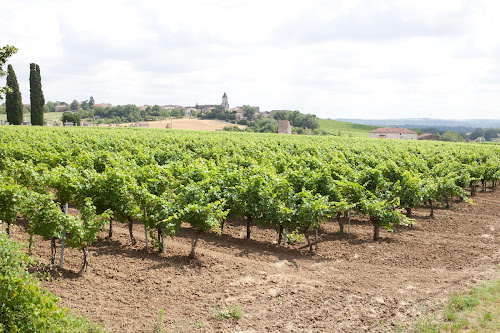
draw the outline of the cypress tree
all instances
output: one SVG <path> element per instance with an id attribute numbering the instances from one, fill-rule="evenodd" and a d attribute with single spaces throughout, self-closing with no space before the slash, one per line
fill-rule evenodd
<path id="1" fill-rule="evenodd" d="M 39 65 L 32 63 L 30 65 L 30 90 L 31 112 L 31 124 L 36 125 L 43 126 L 44 122 L 43 111 L 43 107 L 45 102 L 42 90 L 40 70 Z"/>
<path id="2" fill-rule="evenodd" d="M 9 64 L 8 67 L 7 82 L 7 86 L 11 89 L 6 95 L 6 106 L 7 120 L 10 124 L 15 125 L 21 125 L 23 118 L 23 107 L 21 95 L 16 75 L 13 69 L 12 65 Z"/>

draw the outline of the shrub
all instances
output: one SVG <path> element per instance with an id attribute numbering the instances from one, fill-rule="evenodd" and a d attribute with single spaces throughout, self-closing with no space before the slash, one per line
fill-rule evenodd
<path id="1" fill-rule="evenodd" d="M 33 263 L 28 256 L 21 251 L 18 244 L 10 241 L 4 233 L 0 231 L 0 332 L 105 332 L 100 328 L 90 323 L 84 318 L 78 318 L 71 315 L 66 309 L 58 308 L 57 303 L 58 299 L 49 292 L 41 288 L 39 281 L 27 272 L 27 266 Z"/>

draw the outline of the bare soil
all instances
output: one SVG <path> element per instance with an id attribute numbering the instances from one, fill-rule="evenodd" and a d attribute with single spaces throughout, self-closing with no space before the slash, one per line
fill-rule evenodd
<path id="1" fill-rule="evenodd" d="M 187 260 L 194 231 L 185 225 L 176 237 L 165 241 L 165 253 L 161 254 L 145 248 L 144 228 L 140 225 L 133 225 L 138 244 L 132 247 L 125 225 L 115 224 L 113 239 L 105 239 L 107 230 L 102 232 L 100 240 L 90 247 L 90 267 L 84 278 L 76 276 L 83 258 L 77 250 L 65 250 L 64 270 L 55 269 L 54 278 L 42 284 L 60 298 L 60 304 L 114 332 L 153 332 L 159 309 L 164 309 L 163 326 L 171 332 L 368 332 L 391 331 L 393 326 L 411 323 L 426 312 L 435 310 L 452 293 L 468 290 L 481 281 L 497 277 L 500 260 L 500 191 L 489 191 L 474 198 L 475 205 L 455 202 L 452 209 L 436 209 L 436 219 L 428 219 L 429 211 L 426 207 L 414 209 L 416 226 L 400 228 L 393 232 L 381 231 L 381 241 L 372 241 L 372 227 L 366 219 L 358 216 L 351 219 L 350 234 L 339 235 L 337 223 L 327 223 L 322 227 L 317 251 L 309 253 L 304 242 L 297 242 L 286 248 L 276 246 L 277 234 L 273 229 L 252 228 L 252 238 L 246 241 L 245 221 L 234 221 L 225 226 L 222 235 L 203 234 L 198 243 L 197 260 Z M 35 258 L 48 264 L 51 243 L 37 238 Z M 216 318 L 234 306 L 241 306 L 242 318 Z M 16 239 L 27 241 L 27 236 L 21 223 L 12 233 Z"/>
<path id="2" fill-rule="evenodd" d="M 159 121 L 153 121 L 147 122 L 150 128 L 167 128 L 189 130 L 205 130 L 210 131 L 221 130 L 227 126 L 235 126 L 235 125 L 216 120 L 204 119 L 182 118 L 176 119 L 170 119 Z M 117 126 L 125 127 L 123 126 L 133 126 L 133 124 L 121 124 Z M 243 130 L 247 126 L 240 125 L 236 125 Z"/>

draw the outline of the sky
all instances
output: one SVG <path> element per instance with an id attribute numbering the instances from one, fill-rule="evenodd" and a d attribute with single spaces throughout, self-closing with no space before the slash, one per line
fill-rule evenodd
<path id="1" fill-rule="evenodd" d="M 500 119 L 500 1 L 492 0 L 307 0 L 185 0 L 181 1 L 71 0 L 18 0 L 3 2 L 0 14 L 0 45 L 15 45 L 20 51 L 9 59 L 18 78 L 24 103 L 29 103 L 29 64 L 33 62 L 40 66 L 45 101 L 84 101 L 92 95 L 97 103 L 152 105 L 172 105 L 218 104 L 226 91 L 231 107 L 246 105 L 259 106 L 261 111 L 280 109 L 297 110 L 324 118 L 394 119 L 398 118 L 485 119 Z"/>

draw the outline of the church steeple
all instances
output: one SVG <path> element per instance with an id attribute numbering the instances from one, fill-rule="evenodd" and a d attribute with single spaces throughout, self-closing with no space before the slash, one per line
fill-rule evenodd
<path id="1" fill-rule="evenodd" d="M 228 110 L 229 108 L 228 98 L 226 92 L 224 92 L 222 99 L 222 101 L 221 106 L 224 107 L 225 110 Z"/>

